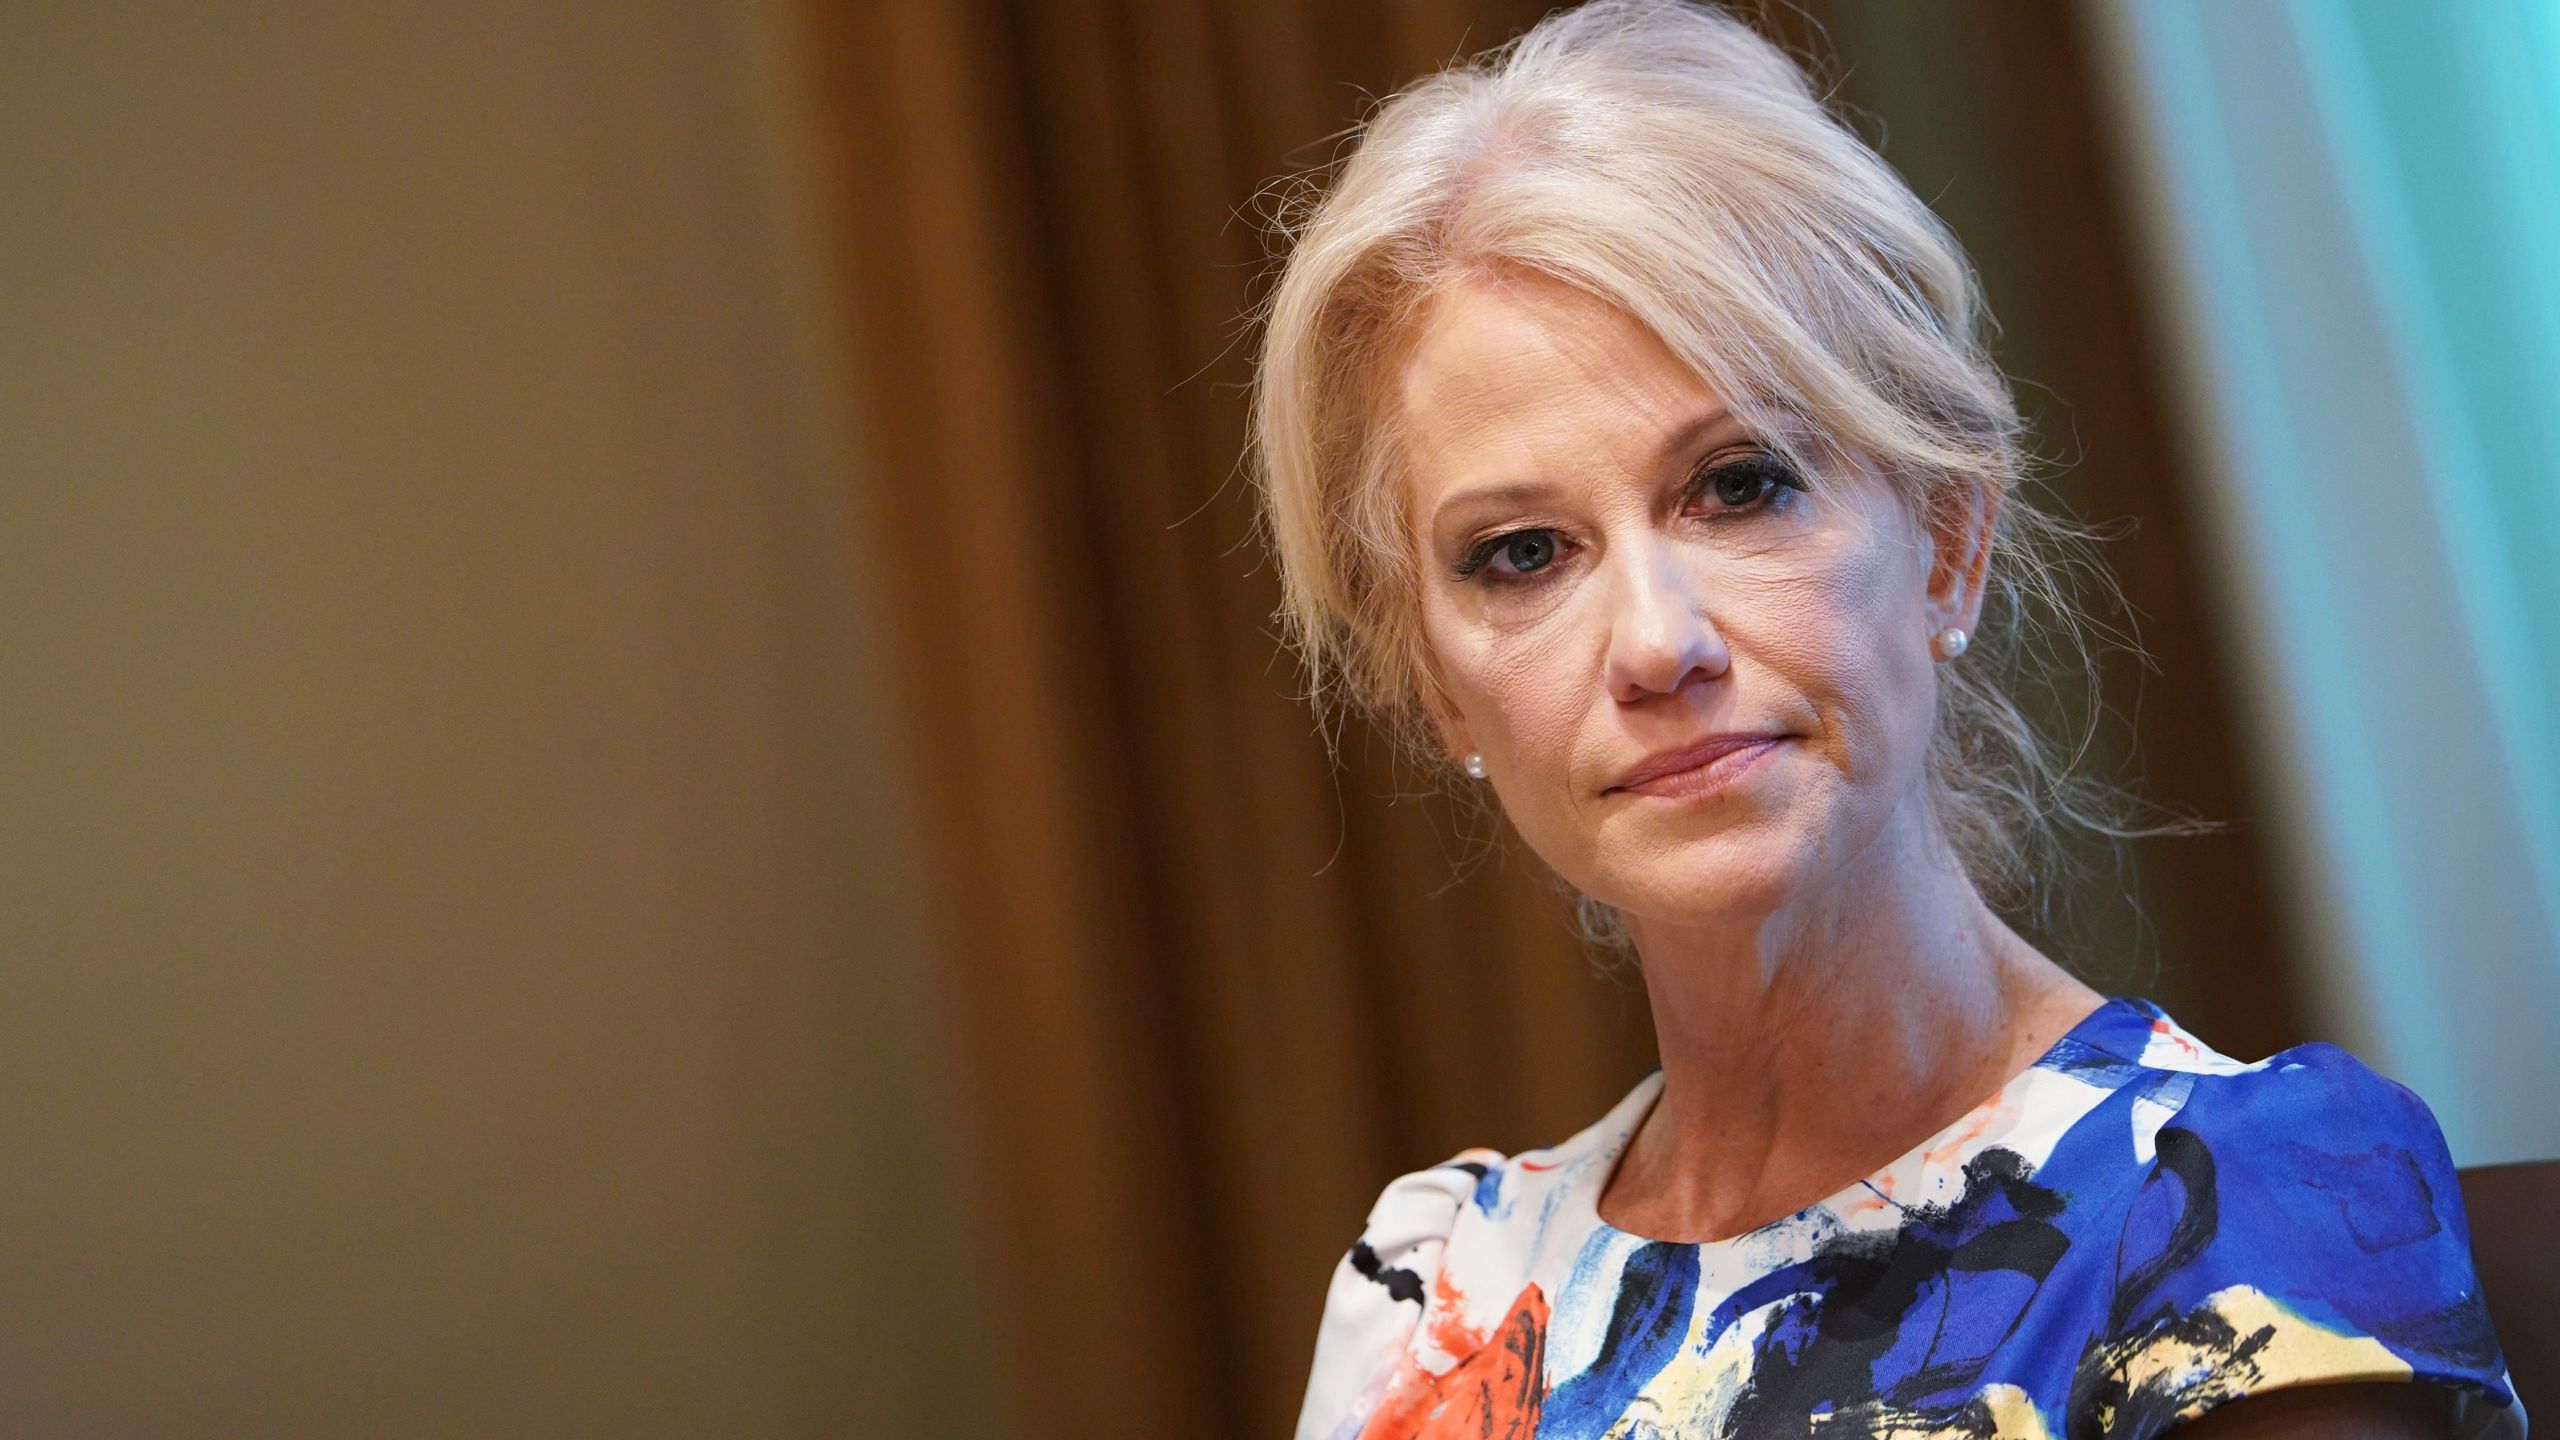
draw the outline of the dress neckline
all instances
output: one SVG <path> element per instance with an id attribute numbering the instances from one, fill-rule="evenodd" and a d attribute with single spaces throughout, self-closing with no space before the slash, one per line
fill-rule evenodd
<path id="1" fill-rule="evenodd" d="M 2140 1032 L 2148 1032 L 2161 1012 L 2138 997 L 2110 995 L 2076 1022 L 2037 1057 L 1983 1100 L 1877 1170 L 1793 1212 L 1732 1235 L 1708 1240 L 1668 1241 L 1624 1230 L 1601 1218 L 1596 1207 L 1634 1135 L 1660 1096 L 1663 1072 L 1656 1066 L 1596 1124 L 1568 1144 L 1572 1171 L 1562 1203 L 1585 1229 L 1611 1240 L 1637 1245 L 1674 1245 L 1707 1252 L 1727 1250 L 1800 1229 L 1826 1212 L 1835 1218 L 1886 1207 L 1907 1208 L 1897 1194 L 1918 1194 L 1918 1182 L 1956 1168 L 2031 1110 L 2024 1102 L 2042 1077 L 2054 1075 L 2071 1054 L 2095 1048 L 2122 1053 L 2128 1046 L 2101 1044 L 2100 1036 L 2127 1020 Z"/>

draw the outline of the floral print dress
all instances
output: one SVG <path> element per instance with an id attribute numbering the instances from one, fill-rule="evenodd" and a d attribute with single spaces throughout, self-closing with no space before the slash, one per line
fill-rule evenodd
<path id="1" fill-rule="evenodd" d="M 1993 1097 L 1871 1177 L 1793 1215 L 1724 1241 L 1676 1244 L 1629 1235 L 1598 1218 L 1597 1197 L 1662 1084 L 1656 1070 L 1593 1126 L 1558 1146 L 1509 1157 L 1482 1149 L 1389 1183 L 1331 1280 L 1297 1440 L 1643 1440 L 1647 1437 L 2150 1437 L 2247 1393 L 2316 1382 L 2391 1380 L 2447 1386 L 2458 1436 L 2520 1440 L 2526 1428 L 2477 1288 L 2455 1173 L 2434 1118 L 2417 1096 L 2334 1047 L 2314 1043 L 2245 1065 L 2207 1048 L 2148 1000 L 2116 996 L 2100 1006 Z"/>

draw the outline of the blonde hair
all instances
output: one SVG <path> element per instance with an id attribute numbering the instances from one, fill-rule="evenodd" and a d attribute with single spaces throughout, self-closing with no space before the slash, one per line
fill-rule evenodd
<path id="1" fill-rule="evenodd" d="M 2056 820 L 2125 836 L 2116 790 L 2074 774 L 2040 742 L 2003 680 L 2033 668 L 2040 630 L 2065 642 L 2092 687 L 2096 678 L 2068 581 L 2075 572 L 2115 592 L 2086 551 L 2089 531 L 2010 499 L 2024 478 L 2023 424 L 2006 381 L 1987 355 L 1978 285 L 1954 235 L 1868 144 L 1823 106 L 1790 56 L 1724 11 L 1679 0 L 1596 0 L 1548 19 L 1506 45 L 1413 84 L 1377 106 L 1336 174 L 1301 179 L 1275 217 L 1289 253 L 1265 306 L 1253 405 L 1255 468 L 1284 589 L 1280 620 L 1304 663 L 1319 716 L 1362 710 L 1407 750 L 1446 769 L 1428 723 L 1432 669 L 1418 618 L 1419 571 L 1401 511 L 1395 420 L 1383 379 L 1427 302 L 1457 279 L 1507 265 L 1539 272 L 1616 305 L 1650 328 L 1756 434 L 1810 478 L 1845 454 L 1873 463 L 1915 517 L 1973 499 L 1999 504 L 1981 634 L 1964 663 L 1943 667 L 1925 784 L 1942 832 L 1991 904 L 2021 904 L 2039 874 L 2064 861 Z M 1619 939 L 1612 914 L 1585 906 L 1595 938 Z"/>

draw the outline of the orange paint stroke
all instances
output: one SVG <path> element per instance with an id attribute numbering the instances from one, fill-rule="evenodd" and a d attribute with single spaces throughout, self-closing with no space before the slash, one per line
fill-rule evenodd
<path id="1" fill-rule="evenodd" d="M 1541 1289 L 1533 1282 L 1522 1290 L 1504 1320 L 1488 1338 L 1463 1327 L 1444 1328 L 1448 1322 L 1435 1322 L 1432 1334 L 1436 1344 L 1451 1336 L 1464 1336 L 1475 1343 L 1447 1373 L 1436 1375 L 1409 1361 L 1360 1433 L 1360 1440 L 1531 1440 L 1541 1415 L 1544 1387 L 1544 1332 L 1550 1315 Z"/>

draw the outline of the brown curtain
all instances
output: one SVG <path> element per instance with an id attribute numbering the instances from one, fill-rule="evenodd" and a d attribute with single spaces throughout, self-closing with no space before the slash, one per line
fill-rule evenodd
<path id="1" fill-rule="evenodd" d="M 882 503 L 860 546 L 905 614 L 903 669 L 968 1034 L 965 1045 L 999 1230 L 989 1242 L 1010 1330 L 988 1353 L 1015 1389 L 1023 1435 L 1170 1436 L 1283 1433 L 1298 1397 L 1325 1279 L 1385 1178 L 1473 1143 L 1526 1147 L 1585 1124 L 1651 1063 L 1640 997 L 1592 979 L 1544 892 L 1499 857 L 1466 867 L 1465 831 L 1433 804 L 1387 800 L 1401 780 L 1356 736 L 1336 772 L 1269 634 L 1276 587 L 1251 542 L 1250 490 L 1238 468 L 1249 350 L 1238 329 L 1264 258 L 1250 199 L 1283 168 L 1315 159 L 1362 99 L 1453 53 L 1463 37 L 1500 39 L 1531 7 L 1121 5 L 1065 3 L 851 5 L 821 11 L 869 451 Z"/>
<path id="2" fill-rule="evenodd" d="M 1021 1434 L 1049 1437 L 1285 1434 L 1303 1383 L 1324 1281 L 1384 1179 L 1476 1143 L 1511 1149 L 1555 1141 L 1593 1119 L 1651 1064 L 1649 1029 L 1636 983 L 1594 977 L 1555 900 L 1485 818 L 1450 812 L 1355 730 L 1330 760 L 1271 635 L 1275 582 L 1251 538 L 1251 490 L 1240 468 L 1251 341 L 1242 324 L 1269 265 L 1253 199 L 1273 177 L 1322 161 L 1371 96 L 1526 26 L 1545 6 L 1481 0 L 1370 3 L 808 0 L 834 180 L 873 518 L 854 539 L 894 616 L 945 947 L 962 999 L 962 1054 L 992 1227 L 985 1246 L 1008 1328 L 986 1342 L 988 1374 L 1011 1392 Z M 1989 6 L 2058 78 L 2019 88 L 1990 53 L 1939 44 L 1940 85 L 1967 95 L 1956 150 L 2061 109 L 2063 136 L 2024 183 L 2062 185 L 2081 204 L 2105 185 L 2059 6 Z M 2114 510 L 2174 513 L 2167 457 L 2137 338 L 2070 349 L 2057 364 L 2122 451 Z M 2222 924 L 2261 968 L 2275 952 L 2259 865 L 2242 836 L 2148 923 L 2181 946 Z M 2136 585 L 2184 628 L 2145 639 L 2190 678 L 2168 723 L 2183 736 L 2221 723 L 2173 526 Z M 2123 255 L 2086 217 L 2014 287 L 2045 300 L 2096 293 L 2105 324 L 2130 323 Z M 1852 65 L 1890 65 L 1899 41 L 1888 6 L 1825 6 L 1813 14 L 1883 46 Z M 2190 762 L 2170 798 L 2226 815 L 2241 807 L 2228 771 Z"/>

